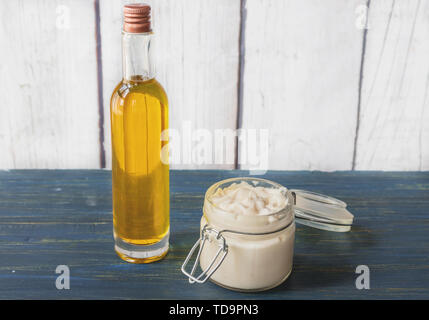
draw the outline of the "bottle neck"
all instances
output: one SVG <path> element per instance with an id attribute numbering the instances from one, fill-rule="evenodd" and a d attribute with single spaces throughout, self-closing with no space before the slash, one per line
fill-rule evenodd
<path id="1" fill-rule="evenodd" d="M 152 79 L 155 77 L 155 72 L 151 57 L 152 53 L 152 48 L 151 43 L 153 34 L 151 32 L 145 33 L 130 33 L 123 31 L 122 36 L 123 64 L 123 79 L 126 81 L 144 81 Z"/>

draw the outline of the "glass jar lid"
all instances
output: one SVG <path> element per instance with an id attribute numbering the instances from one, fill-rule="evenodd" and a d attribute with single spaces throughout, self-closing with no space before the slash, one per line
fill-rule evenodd
<path id="1" fill-rule="evenodd" d="M 339 232 L 345 232 L 350 231 L 354 216 L 347 209 L 347 204 L 340 200 L 324 195 L 304 190 L 294 189 L 296 190 L 290 190 L 295 200 L 295 204 L 294 208 L 295 214 L 295 222 L 312 227 L 325 230 Z"/>

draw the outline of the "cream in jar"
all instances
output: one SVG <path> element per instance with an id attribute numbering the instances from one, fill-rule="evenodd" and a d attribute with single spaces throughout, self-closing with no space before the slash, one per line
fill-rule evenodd
<path id="1" fill-rule="evenodd" d="M 216 183 L 207 190 L 200 224 L 201 230 L 200 239 L 195 243 L 182 266 L 182 272 L 188 276 L 190 282 L 204 283 L 208 279 L 226 288 L 242 291 L 261 291 L 275 287 L 287 279 L 292 270 L 295 232 L 295 222 L 319 229 L 338 232 L 348 232 L 353 222 L 353 216 L 348 210 L 345 202 L 331 197 L 303 190 L 290 190 L 272 181 L 255 178 L 233 178 Z M 186 267 L 196 251 L 198 253 L 191 271 L 187 271 Z M 198 261 L 203 272 L 195 276 Z"/>
<path id="2" fill-rule="evenodd" d="M 283 187 L 279 189 L 275 188 L 270 188 L 259 186 L 254 186 L 245 181 L 241 181 L 240 183 L 234 183 L 224 189 L 220 188 L 217 189 L 211 198 L 212 203 L 220 209 L 232 214 L 251 215 L 266 215 L 274 213 L 282 209 L 286 204 L 286 198 L 282 192 Z"/>
<path id="3" fill-rule="evenodd" d="M 247 178 L 223 182 L 210 188 L 207 192 L 204 207 L 204 214 L 201 220 L 201 229 L 207 226 L 221 232 L 225 240 L 227 248 L 227 253 L 224 260 L 219 267 L 211 276 L 211 280 L 220 285 L 231 289 L 245 291 L 256 291 L 265 290 L 276 286 L 283 282 L 290 275 L 292 268 L 295 226 L 292 208 L 292 199 L 287 192 L 286 188 L 266 180 Z M 201 251 L 200 264 L 202 270 L 208 270 L 219 248 L 219 240 L 216 233 L 209 233 L 208 240 Z"/>

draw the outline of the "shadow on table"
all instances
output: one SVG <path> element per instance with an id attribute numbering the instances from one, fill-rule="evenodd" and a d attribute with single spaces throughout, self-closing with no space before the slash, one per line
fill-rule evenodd
<path id="1" fill-rule="evenodd" d="M 368 251 L 366 250 L 375 246 L 378 242 L 375 236 L 371 231 L 359 225 L 354 225 L 352 231 L 347 233 L 335 233 L 319 230 L 308 230 L 297 234 L 299 238 L 295 246 L 293 270 L 291 276 L 281 285 L 269 291 L 274 293 L 289 290 L 321 289 L 340 286 L 354 288 L 357 275 L 354 271 L 358 265 L 363 264 L 367 261 Z"/>

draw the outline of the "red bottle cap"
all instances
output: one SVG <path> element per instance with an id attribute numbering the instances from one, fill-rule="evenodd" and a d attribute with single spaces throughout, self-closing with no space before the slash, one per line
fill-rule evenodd
<path id="1" fill-rule="evenodd" d="M 151 9 L 150 5 L 143 3 L 136 3 L 134 4 L 128 4 L 124 6 L 123 11 L 124 15 L 124 19 L 123 30 L 130 33 L 140 33 L 151 32 L 151 24 L 150 17 Z"/>

